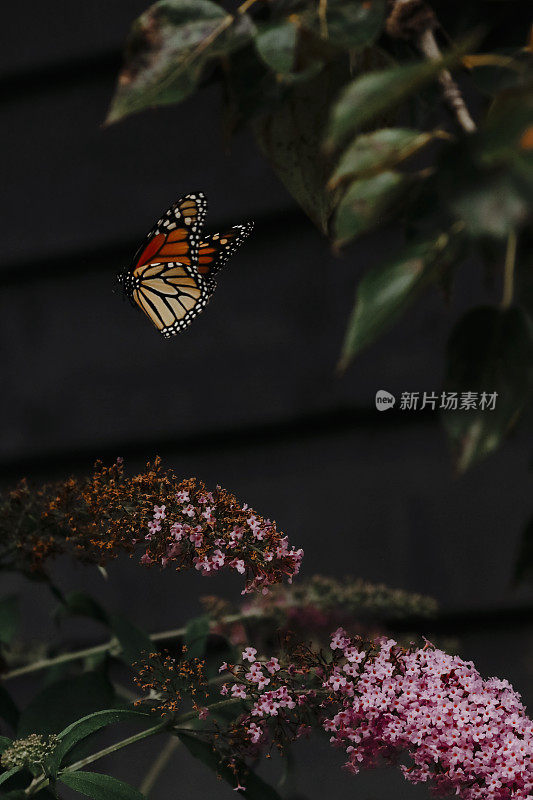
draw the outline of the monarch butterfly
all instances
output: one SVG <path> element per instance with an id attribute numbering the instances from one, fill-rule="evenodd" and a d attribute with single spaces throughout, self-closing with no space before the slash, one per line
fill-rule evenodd
<path id="1" fill-rule="evenodd" d="M 207 210 L 207 200 L 202 192 L 184 195 L 167 210 L 149 233 L 135 255 L 131 266 L 117 276 L 127 297 L 145 313 L 165 338 L 169 338 L 188 327 L 192 321 L 205 307 L 216 287 L 215 275 L 253 230 L 253 222 L 234 226 L 225 232 L 200 237 Z"/>

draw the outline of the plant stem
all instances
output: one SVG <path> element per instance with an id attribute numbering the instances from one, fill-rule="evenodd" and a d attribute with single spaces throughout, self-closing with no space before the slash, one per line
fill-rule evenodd
<path id="1" fill-rule="evenodd" d="M 477 127 L 469 112 L 461 92 L 450 71 L 442 70 L 439 76 L 439 81 L 442 87 L 443 95 L 445 101 L 453 113 L 460 127 L 467 133 L 475 133 Z M 390 34 L 405 38 L 412 38 L 416 46 L 428 60 L 440 60 L 442 55 L 433 31 L 436 24 L 435 18 L 432 12 L 427 18 L 425 28 L 419 32 L 412 31 L 408 34 L 404 34 L 401 30 L 396 33 L 389 30 Z M 412 3 L 412 0 L 393 0 L 392 6 L 395 10 Z"/>
<path id="2" fill-rule="evenodd" d="M 120 741 L 82 759 L 70 765 L 62 772 L 73 772 L 83 768 L 89 764 L 136 742 L 157 734 L 168 728 L 168 721 L 163 721 L 151 727 Z"/>
<path id="3" fill-rule="evenodd" d="M 442 87 L 444 99 L 454 114 L 460 127 L 467 133 L 473 133 L 478 129 L 469 112 L 459 88 L 452 76 L 449 70 L 443 70 L 438 77 Z M 422 53 L 430 60 L 439 60 L 442 56 L 436 40 L 433 31 L 428 29 L 421 34 L 418 39 L 417 45 Z"/>
<path id="4" fill-rule="evenodd" d="M 512 303 L 514 292 L 514 278 L 517 244 L 517 236 L 515 231 L 511 231 L 508 237 L 505 261 L 504 271 L 503 292 L 501 304 L 502 309 L 508 309 Z"/>
<path id="5" fill-rule="evenodd" d="M 151 727 L 132 735 L 79 760 L 59 772 L 58 779 L 60 780 L 62 774 L 79 771 L 88 765 L 123 748 L 149 737 L 156 735 L 164 731 L 179 730 L 181 724 L 198 717 L 198 711 L 192 710 L 183 714 L 172 722 L 165 720 Z M 25 796 L 32 796 L 50 784 L 50 778 L 44 774 L 33 779 L 25 791 Z M 235 702 L 233 698 L 212 704 L 209 708 L 216 710 L 226 707 Z M 159 767 L 158 772 L 152 779 L 152 786 L 160 771 L 165 765 Z M 154 768 L 145 777 L 146 782 Z M 169 759 L 170 753 L 165 761 Z"/>
<path id="6" fill-rule="evenodd" d="M 35 672 L 57 665 L 83 659 L 90 656 L 112 651 L 119 653 L 121 648 L 117 640 L 114 638 L 105 643 L 75 651 L 65 653 L 49 658 L 41 659 L 37 661 L 14 669 L 0 676 L 4 681 Z M 150 635 L 150 639 L 154 642 L 163 640 L 179 638 L 185 634 L 185 627 L 157 632 Z M 261 612 L 239 613 L 221 618 L 221 624 L 229 624 L 249 618 L 261 616 Z"/>
<path id="7" fill-rule="evenodd" d="M 76 660 L 80 660 L 84 658 L 111 650 L 117 644 L 116 640 L 112 640 L 106 643 L 79 650 L 72 652 L 64 653 L 54 657 L 42 659 L 32 663 L 14 669 L 0 676 L 3 681 L 9 680 L 24 675 L 39 671 L 54 666 Z"/>
<path id="8" fill-rule="evenodd" d="M 320 24 L 320 31 L 323 38 L 328 38 L 327 13 L 327 0 L 319 0 L 318 13 L 319 20 Z"/>
<path id="9" fill-rule="evenodd" d="M 70 765 L 58 774 L 59 780 L 62 774 L 77 771 L 94 762 L 121 749 L 145 738 L 158 734 L 169 727 L 168 721 L 164 721 L 102 749 Z M 30 796 L 44 788 L 49 784 L 50 780 L 47 776 L 43 775 L 32 781 L 25 791 L 26 796 Z"/>
<path id="10" fill-rule="evenodd" d="M 151 765 L 144 778 L 140 786 L 139 791 L 146 797 L 147 797 L 165 768 L 177 747 L 180 745 L 180 739 L 173 737 L 167 741 L 167 742 Z"/>

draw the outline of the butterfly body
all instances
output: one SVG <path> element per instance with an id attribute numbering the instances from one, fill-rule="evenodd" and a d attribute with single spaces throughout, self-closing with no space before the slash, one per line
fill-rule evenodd
<path id="1" fill-rule="evenodd" d="M 208 204 L 203 193 L 198 192 L 184 196 L 169 208 L 149 233 L 136 254 L 130 267 L 119 275 L 118 279 L 130 301 L 145 313 L 165 338 L 169 338 L 188 327 L 191 322 L 205 307 L 216 287 L 214 276 L 252 231 L 253 223 L 234 226 L 224 233 L 201 236 Z"/>

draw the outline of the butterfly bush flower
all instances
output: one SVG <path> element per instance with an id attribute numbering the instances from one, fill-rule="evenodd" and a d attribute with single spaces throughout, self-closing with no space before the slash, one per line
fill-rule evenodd
<path id="1" fill-rule="evenodd" d="M 330 656 L 300 645 L 284 658 L 262 659 L 253 654 L 252 665 L 244 663 L 253 647 L 243 651 L 241 665 L 223 665 L 229 677 L 221 692 L 226 695 L 230 684 L 232 697 L 246 698 L 250 709 L 228 730 L 226 758 L 255 757 L 272 742 L 279 747 L 308 733 L 311 726 L 319 726 L 329 733 L 332 745 L 345 751 L 347 768 L 352 774 L 382 762 L 406 761 L 399 768 L 411 783 L 427 782 L 438 795 L 454 794 L 464 800 L 531 800 L 533 789 L 533 726 L 517 693 L 507 681 L 494 678 L 484 680 L 472 663 L 426 644 L 423 648 L 400 648 L 394 640 L 383 637 L 372 642 L 350 636 L 340 627 L 330 638 Z"/>
<path id="2" fill-rule="evenodd" d="M 352 578 L 340 579 L 316 575 L 311 578 L 300 580 L 291 585 L 286 583 L 273 586 L 267 596 L 257 593 L 246 597 L 238 607 L 215 596 L 201 598 L 206 611 L 213 620 L 213 632 L 226 636 L 235 645 L 245 644 L 252 634 L 257 644 L 268 647 L 273 634 L 278 631 L 285 633 L 290 631 L 303 640 L 307 639 L 326 644 L 331 630 L 341 625 L 373 637 L 394 626 L 395 622 L 410 617 L 432 617 L 437 609 L 437 602 L 432 598 Z M 244 563 L 229 562 L 231 566 L 244 573 L 245 567 Z M 263 622 L 258 627 L 258 618 Z"/>
<path id="3" fill-rule="evenodd" d="M 303 551 L 290 546 L 287 537 L 281 534 L 274 523 L 239 503 L 234 496 L 218 485 L 214 491 L 208 491 L 203 483 L 194 478 L 180 482 L 171 495 L 165 491 L 165 505 L 153 505 L 151 518 L 146 521 L 147 532 L 144 537 L 146 550 L 142 557 L 143 563 L 181 568 L 194 567 L 201 575 L 210 576 L 224 568 L 246 576 L 245 593 L 258 589 L 266 591 L 270 585 L 286 578 L 290 581 L 299 571 Z"/>
<path id="4" fill-rule="evenodd" d="M 152 713 L 156 713 L 164 717 L 173 716 L 180 711 L 185 700 L 190 700 L 200 720 L 208 719 L 209 711 L 206 702 L 208 696 L 204 660 L 196 658 L 186 659 L 186 647 L 183 647 L 183 657 L 178 658 L 166 653 L 155 652 L 143 654 L 142 660 L 134 665 L 136 669 L 135 683 L 144 696 L 135 702 L 135 705 L 146 704 Z"/>
<path id="5" fill-rule="evenodd" d="M 13 741 L 3 752 L 0 758 L 0 763 L 5 770 L 37 767 L 42 768 L 48 758 L 54 754 L 59 740 L 57 736 L 53 734 L 47 736 L 39 734 L 32 734 L 27 737 Z"/>
<path id="6" fill-rule="evenodd" d="M 85 562 L 103 565 L 123 552 L 133 555 L 140 551 L 140 563 L 145 566 L 192 568 L 204 576 L 211 576 L 223 568 L 245 577 L 245 593 L 257 590 L 267 591 L 269 586 L 286 578 L 290 581 L 299 571 L 303 551 L 292 547 L 273 522 L 264 518 L 218 485 L 212 493 L 197 479 L 179 480 L 172 470 L 163 470 L 159 458 L 138 475 L 126 476 L 121 459 L 109 468 L 98 463 L 91 477 L 77 480 L 73 478 L 32 492 L 25 483 L 10 493 L 0 512 L 0 566 L 4 550 L 2 536 L 5 532 L 5 552 L 9 558 L 33 571 L 43 571 L 47 561 L 61 553 L 68 553 Z"/>

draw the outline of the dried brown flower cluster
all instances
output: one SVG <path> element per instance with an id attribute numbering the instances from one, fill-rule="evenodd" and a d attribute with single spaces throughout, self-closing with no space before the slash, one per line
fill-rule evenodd
<path id="1" fill-rule="evenodd" d="M 180 660 L 170 655 L 154 652 L 146 655 L 141 663 L 136 664 L 137 674 L 135 678 L 135 683 L 143 694 L 143 699 L 136 701 L 136 705 L 144 704 L 149 706 L 151 712 L 159 714 L 164 717 L 169 716 L 174 716 L 181 708 L 184 697 L 191 698 L 193 709 L 200 713 L 205 705 L 208 695 L 204 660 L 196 658 L 186 659 L 186 648 L 184 648 L 184 659 Z"/>
<path id="2" fill-rule="evenodd" d="M 98 462 L 91 478 L 70 479 L 33 490 L 24 482 L 6 496 L 0 507 L 0 566 L 43 572 L 48 560 L 64 552 L 86 562 L 103 565 L 122 552 L 142 551 L 140 562 L 145 565 L 173 566 L 177 569 L 195 568 L 204 576 L 226 567 L 246 576 L 245 591 L 266 587 L 285 578 L 291 579 L 298 572 L 303 551 L 294 549 L 271 521 L 264 518 L 221 487 L 210 492 L 201 481 L 193 478 L 180 481 L 172 470 L 162 468 L 160 459 L 156 458 L 144 471 L 131 477 L 126 475 L 120 459 L 109 468 Z"/>
<path id="3" fill-rule="evenodd" d="M 372 636 L 383 632 L 387 623 L 410 617 L 432 617 L 439 607 L 433 598 L 351 578 L 339 579 L 317 575 L 307 579 L 300 580 L 293 585 L 276 585 L 266 598 L 256 593 L 236 608 L 219 597 L 212 596 L 201 598 L 207 613 L 217 622 L 213 632 L 225 635 L 233 644 L 239 645 L 253 639 L 256 644 L 265 647 L 270 646 L 274 631 L 290 631 L 296 633 L 303 639 L 311 639 L 317 642 L 327 637 L 331 629 L 341 625 L 345 625 L 362 634 Z M 238 615 L 236 621 L 230 618 Z"/>

